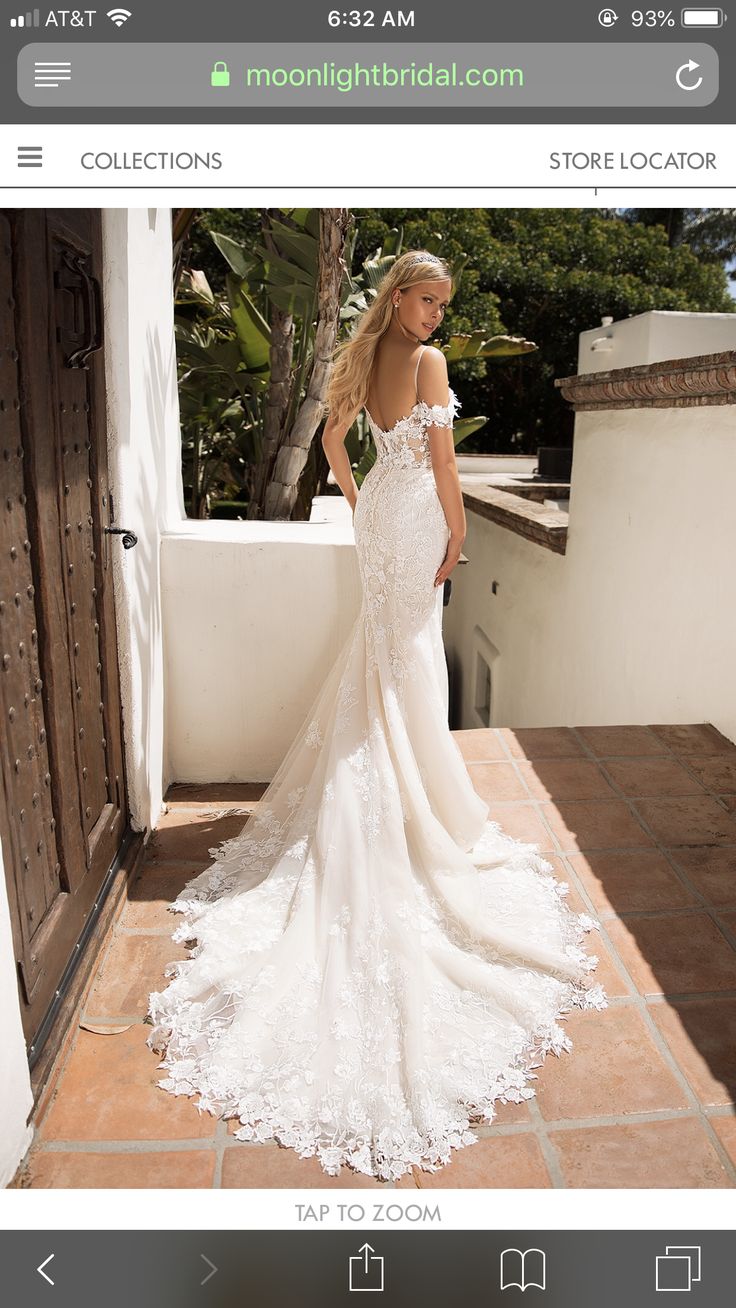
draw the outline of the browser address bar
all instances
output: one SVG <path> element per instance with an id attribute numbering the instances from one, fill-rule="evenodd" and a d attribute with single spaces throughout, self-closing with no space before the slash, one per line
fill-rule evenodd
<path id="1" fill-rule="evenodd" d="M 25 104 L 50 110 L 74 107 L 201 107 L 205 108 L 354 106 L 364 107 L 609 107 L 706 106 L 718 97 L 719 57 L 711 46 L 695 41 L 684 43 L 387 43 L 362 44 L 336 43 L 30 43 L 19 51 L 17 63 L 17 94 Z"/>

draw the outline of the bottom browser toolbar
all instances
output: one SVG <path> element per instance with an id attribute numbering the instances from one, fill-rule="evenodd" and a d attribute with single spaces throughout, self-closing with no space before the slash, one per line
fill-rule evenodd
<path id="1" fill-rule="evenodd" d="M 104 1300 L 107 1308 L 135 1303 L 137 1308 L 189 1308 L 189 1304 L 233 1308 L 252 1303 L 264 1308 L 323 1308 L 352 1303 L 354 1293 L 373 1293 L 382 1306 L 436 1308 L 454 1303 L 510 1306 L 531 1300 L 541 1308 L 646 1308 L 661 1303 L 662 1292 L 687 1293 L 694 1308 L 719 1308 L 732 1298 L 733 1237 L 729 1232 L 673 1231 L 477 1231 L 471 1232 L 385 1231 L 364 1232 L 227 1231 L 14 1232 L 3 1236 L 6 1302 L 33 1308 L 40 1303 L 90 1308 Z"/>

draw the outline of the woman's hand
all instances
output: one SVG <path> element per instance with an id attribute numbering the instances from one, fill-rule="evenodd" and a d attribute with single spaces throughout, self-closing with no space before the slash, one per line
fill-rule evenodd
<path id="1" fill-rule="evenodd" d="M 458 562 L 461 554 L 464 538 L 456 537 L 451 535 L 448 541 L 445 557 L 441 565 L 436 574 L 434 585 L 436 587 L 442 584 L 448 578 Z"/>

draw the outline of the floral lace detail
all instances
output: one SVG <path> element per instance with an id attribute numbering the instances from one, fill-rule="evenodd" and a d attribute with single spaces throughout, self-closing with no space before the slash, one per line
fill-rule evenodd
<path id="1" fill-rule="evenodd" d="M 385 431 L 376 424 L 366 408 L 366 414 L 376 447 L 378 464 L 398 468 L 420 468 L 431 469 L 428 427 L 452 427 L 455 415 L 461 406 L 461 402 L 449 387 L 449 405 L 429 405 L 422 401 L 417 402 L 410 413 L 401 419 L 390 430 Z"/>
<path id="2" fill-rule="evenodd" d="M 605 1009 L 608 1001 L 601 986 L 589 984 L 597 959 L 582 948 L 583 935 L 599 925 L 589 914 L 572 914 L 564 899 L 568 888 L 535 846 L 507 837 L 476 792 L 447 722 L 448 684 L 441 625 L 443 592 L 432 583 L 447 548 L 447 527 L 428 460 L 427 425 L 451 425 L 455 399 L 446 407 L 419 405 L 389 433 L 377 432 L 378 459 L 363 481 L 353 523 L 364 599 L 351 632 L 271 783 L 240 834 L 209 851 L 214 861 L 188 884 L 169 908 L 184 919 L 171 938 L 188 946 L 188 957 L 167 967 L 168 987 L 149 996 L 150 1047 L 163 1055 L 161 1087 L 175 1095 L 197 1095 L 197 1109 L 238 1120 L 237 1139 L 280 1142 L 337 1176 L 342 1165 L 385 1180 L 396 1180 L 416 1166 L 433 1172 L 449 1161 L 453 1150 L 474 1143 L 473 1121 L 493 1122 L 498 1101 L 520 1102 L 533 1095 L 534 1070 L 550 1052 L 559 1056 L 572 1048 L 560 1021 L 571 1007 Z"/>
<path id="3" fill-rule="evenodd" d="M 335 728 L 336 732 L 341 733 L 346 731 L 351 712 L 358 704 L 358 687 L 347 680 L 342 685 L 338 701 Z"/>
<path id="4" fill-rule="evenodd" d="M 367 675 L 373 674 L 386 661 L 399 703 L 403 703 L 407 675 L 413 663 L 412 647 L 418 631 L 438 626 L 442 616 L 432 614 L 441 602 L 441 589 L 433 586 L 433 578 L 444 557 L 449 533 L 433 476 L 429 454 L 428 426 L 451 426 L 459 402 L 451 389 L 449 406 L 430 406 L 421 401 L 389 432 L 383 432 L 369 417 L 379 455 L 364 479 L 358 497 L 353 521 L 360 568 L 367 630 Z M 427 679 L 426 692 L 438 699 L 436 678 Z M 435 631 L 433 639 L 438 656 L 441 645 L 441 632 Z M 410 492 L 404 476 L 407 469 L 413 470 Z"/>
<path id="5" fill-rule="evenodd" d="M 452 1151 L 476 1142 L 470 1125 L 495 1120 L 497 1102 L 522 1102 L 535 1094 L 531 1084 L 547 1053 L 562 1054 L 573 1047 L 559 1020 L 571 1007 L 604 1009 L 608 1004 L 600 985 L 590 988 L 548 974 L 540 988 L 538 975 L 529 965 L 486 962 L 483 981 L 477 958 L 473 984 L 451 983 L 452 974 L 469 961 L 461 944 L 443 941 L 443 911 L 430 902 L 422 921 L 422 959 L 400 946 L 393 923 L 375 906 L 359 935 L 351 936 L 355 912 L 345 903 L 329 923 L 327 937 L 350 958 L 337 988 L 329 986 L 329 967 L 315 962 L 296 965 L 293 982 L 284 990 L 282 964 L 253 968 L 250 985 L 221 987 L 213 998 L 172 1004 L 170 991 L 185 982 L 187 963 L 173 965 L 177 978 L 163 995 L 151 995 L 151 1016 L 158 1024 L 148 1043 L 160 1049 L 171 1031 L 168 1055 L 160 1065 L 171 1073 L 158 1084 L 175 1094 L 199 1094 L 198 1110 L 240 1119 L 236 1139 L 259 1142 L 276 1140 L 304 1157 L 316 1156 L 327 1174 L 338 1175 L 342 1165 L 385 1180 L 397 1180 L 415 1165 L 431 1172 L 450 1161 Z M 564 910 L 562 939 L 569 958 L 586 958 L 577 944 L 593 919 Z M 424 995 L 413 1013 L 406 999 L 416 992 L 418 971 L 425 974 Z M 551 877 L 538 882 L 559 903 L 563 898 Z M 415 908 L 409 899 L 399 920 L 405 933 Z M 413 1053 L 412 1027 L 423 1034 Z M 436 947 L 443 949 L 437 964 L 429 962 Z"/>
<path id="6" fill-rule="evenodd" d="M 322 743 L 322 736 L 320 731 L 319 724 L 315 719 L 309 725 L 305 738 L 305 743 L 308 748 L 313 749 L 319 749 Z"/>

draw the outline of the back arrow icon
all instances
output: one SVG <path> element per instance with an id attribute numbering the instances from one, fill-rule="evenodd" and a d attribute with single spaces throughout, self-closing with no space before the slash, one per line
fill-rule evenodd
<path id="1" fill-rule="evenodd" d="M 207 1274 L 200 1284 L 203 1285 L 216 1273 L 218 1269 L 215 1264 L 210 1261 L 204 1254 L 200 1255 L 212 1270 Z"/>
<path id="2" fill-rule="evenodd" d="M 55 1256 L 53 1253 L 35 1269 L 52 1285 L 56 1284 L 54 1282 L 43 1269 L 46 1265 Z"/>
<path id="3" fill-rule="evenodd" d="M 698 77 L 697 81 L 691 84 L 682 80 L 682 73 L 691 72 L 700 67 L 700 64 L 690 59 L 687 63 L 680 66 L 676 73 L 676 80 L 679 87 L 686 91 L 693 91 L 699 88 L 703 81 L 702 75 Z"/>

